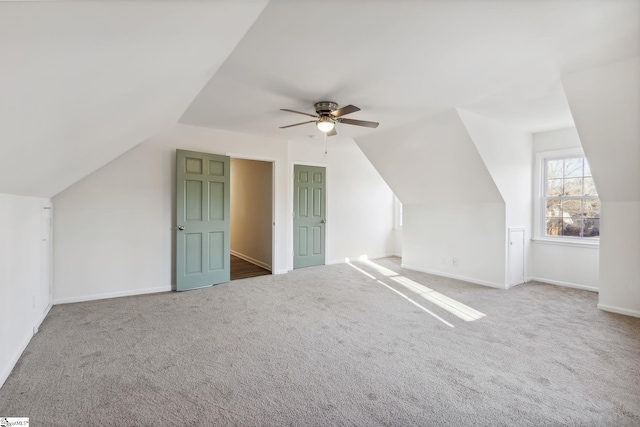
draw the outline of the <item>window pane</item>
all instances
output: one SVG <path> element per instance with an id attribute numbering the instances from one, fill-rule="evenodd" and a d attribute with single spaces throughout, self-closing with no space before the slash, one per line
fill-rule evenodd
<path id="1" fill-rule="evenodd" d="M 584 217 L 591 218 L 600 218 L 600 203 L 599 199 L 586 199 L 584 202 Z"/>
<path id="2" fill-rule="evenodd" d="M 562 195 L 563 191 L 563 180 L 561 179 L 549 179 L 551 180 L 547 180 L 547 184 L 546 195 L 551 197 L 560 196 Z"/>
<path id="3" fill-rule="evenodd" d="M 546 213 L 546 217 L 562 217 L 562 209 L 561 200 L 547 200 Z"/>
<path id="4" fill-rule="evenodd" d="M 597 195 L 597 192 L 593 178 L 587 177 L 589 178 L 584 178 L 584 195 L 594 196 Z"/>
<path id="5" fill-rule="evenodd" d="M 586 237 L 595 237 L 599 236 L 599 222 L 600 220 L 596 218 L 586 218 L 584 221 L 584 232 L 583 236 Z"/>
<path id="6" fill-rule="evenodd" d="M 574 220 L 565 217 L 563 220 L 563 236 L 569 236 L 580 237 L 581 232 L 582 220 Z"/>
<path id="7" fill-rule="evenodd" d="M 561 236 L 562 234 L 562 218 L 547 218 L 546 223 L 546 235 L 555 236 Z"/>
<path id="8" fill-rule="evenodd" d="M 576 158 L 564 159 L 564 178 L 573 177 L 579 177 L 583 176 L 583 158 Z"/>
<path id="9" fill-rule="evenodd" d="M 583 191 L 582 186 L 583 182 L 582 178 L 573 178 L 569 179 L 564 179 L 564 196 L 581 196 Z"/>
<path id="10" fill-rule="evenodd" d="M 565 200 L 562 204 L 562 217 L 565 223 L 571 225 L 573 221 L 578 222 L 582 217 L 582 200 Z"/>
<path id="11" fill-rule="evenodd" d="M 597 191 L 588 162 L 584 156 L 579 155 L 573 157 L 550 159 L 545 159 L 544 194 L 546 230 L 545 235 L 559 237 L 568 236 L 576 238 L 595 238 L 599 236 L 599 226 L 601 205 L 597 197 Z"/>
<path id="12" fill-rule="evenodd" d="M 564 161 L 562 159 L 558 160 L 546 160 L 546 179 L 560 178 L 564 177 L 563 176 L 563 165 Z"/>

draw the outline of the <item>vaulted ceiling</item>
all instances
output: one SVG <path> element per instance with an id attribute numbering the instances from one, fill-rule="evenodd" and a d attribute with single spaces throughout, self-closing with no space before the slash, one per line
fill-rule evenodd
<path id="1" fill-rule="evenodd" d="M 266 0 L 244 1 L 166 1 L 20 2 L 0 2 L 0 173 L 0 193 L 51 197 L 158 132 L 172 127 L 202 88 L 224 62 L 267 4 Z"/>
<path id="2" fill-rule="evenodd" d="M 448 1 L 383 0 L 371 1 L 219 0 L 215 1 L 73 2 L 0 2 L 0 193 L 52 196 L 154 134 L 181 123 L 286 139 L 320 135 L 312 124 L 281 130 L 277 127 L 307 120 L 304 116 L 278 111 L 281 107 L 313 112 L 313 103 L 324 99 L 363 108 L 348 117 L 378 121 L 387 129 L 458 107 L 530 132 L 569 126 L 573 123 L 559 76 L 640 54 L 640 2 L 636 0 L 492 1 Z M 358 137 L 376 130 L 339 125 L 339 137 Z"/>

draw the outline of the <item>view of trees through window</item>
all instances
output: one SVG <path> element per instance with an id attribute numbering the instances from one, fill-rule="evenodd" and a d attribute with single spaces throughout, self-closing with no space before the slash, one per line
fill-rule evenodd
<path id="1" fill-rule="evenodd" d="M 565 236 L 583 238 L 593 238 L 599 236 L 600 210 L 600 202 L 587 160 L 583 157 L 573 157 L 565 158 L 551 158 L 545 160 L 545 188 L 544 195 L 546 206 L 546 236 Z"/>

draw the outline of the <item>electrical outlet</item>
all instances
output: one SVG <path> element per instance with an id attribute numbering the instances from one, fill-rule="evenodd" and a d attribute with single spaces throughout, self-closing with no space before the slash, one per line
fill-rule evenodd
<path id="1" fill-rule="evenodd" d="M 452 261 L 452 265 L 454 266 L 458 266 L 459 264 L 459 260 L 457 258 L 453 258 Z"/>

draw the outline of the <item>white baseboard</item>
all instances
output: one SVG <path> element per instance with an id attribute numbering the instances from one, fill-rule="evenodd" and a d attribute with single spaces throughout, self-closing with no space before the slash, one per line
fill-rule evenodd
<path id="1" fill-rule="evenodd" d="M 426 273 L 435 275 L 454 279 L 469 282 L 475 284 L 501 289 L 507 289 L 507 285 L 477 279 L 443 272 L 431 270 L 420 267 L 409 265 L 402 263 L 401 267 L 407 269 Z"/>
<path id="2" fill-rule="evenodd" d="M 116 292 L 90 295 L 76 297 L 55 299 L 52 304 L 64 304 L 69 303 L 82 302 L 105 299 L 121 297 L 127 296 L 131 296 L 155 293 L 166 292 L 172 291 L 172 287 L 163 286 L 163 287 L 148 288 Z"/>
<path id="3" fill-rule="evenodd" d="M 289 272 L 289 270 L 285 269 L 281 269 L 279 270 L 275 270 L 271 272 L 275 275 L 284 274 L 290 273 Z"/>
<path id="4" fill-rule="evenodd" d="M 231 255 L 233 255 L 246 261 L 253 264 L 265 269 L 272 271 L 272 267 L 264 262 L 260 261 L 248 256 L 233 250 L 230 250 Z"/>
<path id="5" fill-rule="evenodd" d="M 2 387 L 14 368 L 22 354 L 28 345 L 30 341 L 33 336 L 33 332 L 26 337 L 16 351 L 13 356 L 10 360 L 7 367 L 3 367 L 3 371 L 0 374 L 0 387 Z"/>
<path id="6" fill-rule="evenodd" d="M 50 303 L 43 314 L 38 320 L 34 326 L 33 330 L 34 334 L 37 333 L 40 326 L 48 314 L 54 304 Z"/>
<path id="7" fill-rule="evenodd" d="M 604 311 L 611 312 L 624 315 L 640 318 L 640 311 L 619 307 L 598 303 L 597 308 Z"/>
<path id="8" fill-rule="evenodd" d="M 531 281 L 535 281 L 554 285 L 589 291 L 594 292 L 599 292 L 599 288 L 591 286 L 584 285 L 567 282 L 559 281 L 536 277 L 527 277 L 527 282 Z"/>
<path id="9" fill-rule="evenodd" d="M 0 372 L 0 387 L 2 387 L 12 371 L 28 345 L 33 337 L 48 314 L 53 304 L 49 304 L 45 310 L 42 316 L 38 319 L 36 323 L 33 327 L 31 333 L 26 336 L 21 344 L 18 348 L 16 352 L 10 360 L 7 367 L 3 367 L 2 372 Z"/>

